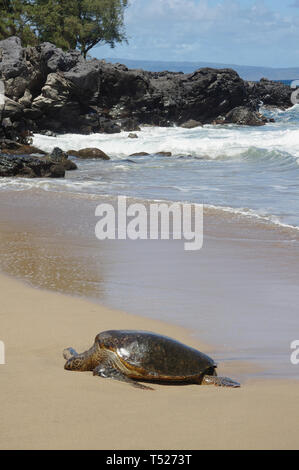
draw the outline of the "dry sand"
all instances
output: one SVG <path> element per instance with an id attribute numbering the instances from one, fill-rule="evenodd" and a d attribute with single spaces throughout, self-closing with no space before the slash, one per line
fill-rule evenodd
<path id="1" fill-rule="evenodd" d="M 105 329 L 121 328 L 153 330 L 176 338 L 193 346 L 212 352 L 211 348 L 195 342 L 186 330 L 108 309 L 87 301 L 31 288 L 15 280 L 1 276 L 0 338 L 6 345 L 6 365 L 0 365 L 0 449 L 210 449 L 299 449 L 298 425 L 299 419 L 299 388 L 297 382 L 258 381 L 245 383 L 241 389 L 233 390 L 194 386 L 173 387 L 154 385 L 154 392 L 135 389 L 125 384 L 106 379 L 94 378 L 91 373 L 75 373 L 64 371 L 63 366 L 62 350 L 69 345 L 82 351 L 90 346 L 96 334 Z M 220 366 L 220 372 L 234 377 L 242 365 Z"/>

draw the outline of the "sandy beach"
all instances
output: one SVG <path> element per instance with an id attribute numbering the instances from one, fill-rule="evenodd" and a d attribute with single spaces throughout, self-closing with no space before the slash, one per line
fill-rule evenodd
<path id="1" fill-rule="evenodd" d="M 71 345 L 81 350 L 90 346 L 97 332 L 113 328 L 125 328 L 151 330 L 172 336 L 202 350 L 212 353 L 211 347 L 198 343 L 183 329 L 105 308 L 87 301 L 31 288 L 11 278 L 0 276 L 1 300 L 1 338 L 6 344 L 6 365 L 0 366 L 1 389 L 0 449 L 215 449 L 298 449 L 298 409 L 299 389 L 296 381 L 247 381 L 240 390 L 219 389 L 212 387 L 186 386 L 181 387 L 155 386 L 154 392 L 133 389 L 128 385 L 106 379 L 94 378 L 91 373 L 74 373 L 63 370 L 62 349 Z M 220 372 L 229 375 L 238 373 L 238 365 L 220 365 Z"/>

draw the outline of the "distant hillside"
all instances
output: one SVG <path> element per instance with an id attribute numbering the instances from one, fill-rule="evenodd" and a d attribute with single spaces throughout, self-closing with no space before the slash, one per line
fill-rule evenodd
<path id="1" fill-rule="evenodd" d="M 190 73 L 199 68 L 205 67 L 220 68 L 231 68 L 237 71 L 242 79 L 256 81 L 264 77 L 273 80 L 292 80 L 299 79 L 299 68 L 276 68 L 247 66 L 243 66 L 232 64 L 224 64 L 204 62 L 169 62 L 155 61 L 137 60 L 117 58 L 105 58 L 109 62 L 116 63 L 118 62 L 126 65 L 127 67 L 132 68 L 142 69 L 150 71 L 162 71 L 166 70 L 170 71 L 179 72 Z"/>

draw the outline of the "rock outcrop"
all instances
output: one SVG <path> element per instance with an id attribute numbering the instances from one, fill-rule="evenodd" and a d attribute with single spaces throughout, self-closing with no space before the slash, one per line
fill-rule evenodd
<path id="1" fill-rule="evenodd" d="M 65 170 L 63 165 L 55 162 L 48 157 L 26 156 L 4 155 L 0 155 L 0 177 L 17 177 L 36 178 L 40 177 L 59 178 L 63 178 L 65 175 Z"/>
<path id="2" fill-rule="evenodd" d="M 63 178 L 66 171 L 76 170 L 77 166 L 73 161 L 69 160 L 68 154 L 67 154 L 57 147 L 53 149 L 52 153 L 48 155 L 44 152 L 34 147 L 11 141 L 3 141 L 0 156 L 0 177 L 16 177 L 39 178 L 45 177 L 52 178 Z"/>
<path id="3" fill-rule="evenodd" d="M 123 130 L 127 132 L 138 131 L 141 124 L 168 126 L 175 124 L 184 126 L 193 121 L 200 123 L 224 122 L 227 115 L 236 108 L 246 108 L 252 112 L 257 112 L 261 100 L 266 104 L 285 107 L 290 106 L 290 88 L 264 79 L 258 84 L 244 82 L 236 72 L 230 69 L 217 70 L 210 68 L 201 69 L 189 74 L 165 72 L 147 72 L 140 70 L 131 70 L 120 64 L 110 64 L 100 60 L 85 60 L 78 51 L 65 52 L 49 43 L 44 43 L 36 47 L 23 48 L 20 41 L 16 36 L 0 42 L 0 77 L 5 85 L 5 102 L 0 111 L 1 115 L 0 139 L 5 138 L 26 142 L 30 136 L 30 132 L 75 132 L 88 134 L 94 132 L 117 133 Z M 264 121 L 257 114 L 254 120 L 249 119 L 249 125 L 260 125 Z"/>
<path id="4" fill-rule="evenodd" d="M 291 92 L 290 87 L 282 83 L 273 81 L 263 78 L 257 83 L 252 82 L 248 82 L 248 92 L 253 102 L 255 100 L 259 104 L 263 104 L 267 106 L 277 107 L 282 109 L 286 109 L 292 106 L 291 97 Z"/>
<path id="5" fill-rule="evenodd" d="M 3 139 L 0 143 L 0 147 L 1 153 L 5 154 L 18 155 L 30 155 L 35 154 L 41 155 L 45 155 L 47 154 L 43 151 L 31 145 L 23 144 L 13 141 L 14 140 Z"/>

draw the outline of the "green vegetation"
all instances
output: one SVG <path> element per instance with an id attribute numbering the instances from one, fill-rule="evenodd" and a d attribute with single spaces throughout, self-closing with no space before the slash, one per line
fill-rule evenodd
<path id="1" fill-rule="evenodd" d="M 39 43 L 35 32 L 31 25 L 28 13 L 32 6 L 30 2 L 26 2 L 22 0 L 0 0 L 0 9 L 1 13 L 0 20 L 0 39 L 4 39 L 10 36 L 15 35 L 20 37 L 25 46 L 29 44 L 33 45 Z"/>
<path id="2" fill-rule="evenodd" d="M 117 43 L 127 41 L 124 29 L 124 11 L 128 4 L 128 0 L 0 0 L 1 15 L 0 20 L 0 40 L 15 34 L 20 37 L 24 45 L 34 45 L 46 41 L 51 42 L 65 50 L 78 48 L 85 57 L 90 49 L 101 43 L 108 43 L 112 48 Z"/>

